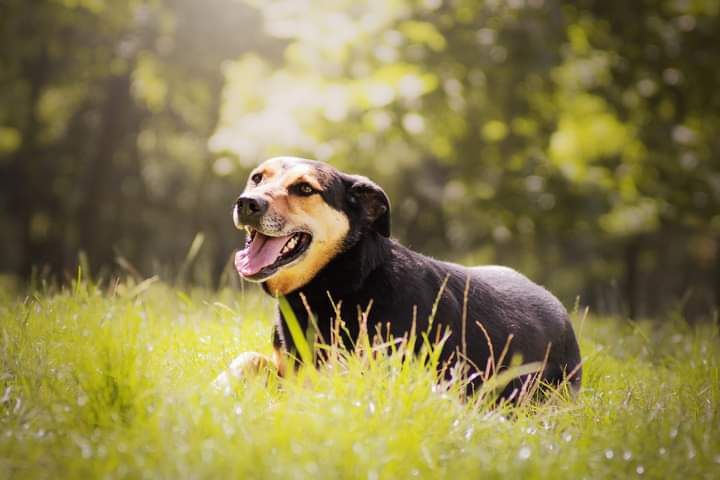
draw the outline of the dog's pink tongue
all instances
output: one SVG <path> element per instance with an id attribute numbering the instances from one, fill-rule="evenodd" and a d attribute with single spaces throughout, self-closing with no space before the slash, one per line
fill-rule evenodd
<path id="1" fill-rule="evenodd" d="M 245 276 L 251 276 L 256 274 L 261 270 L 275 262 L 285 244 L 289 239 L 291 235 L 279 237 L 270 237 L 256 232 L 253 241 L 244 249 L 237 252 L 235 259 L 235 266 L 240 275 Z"/>

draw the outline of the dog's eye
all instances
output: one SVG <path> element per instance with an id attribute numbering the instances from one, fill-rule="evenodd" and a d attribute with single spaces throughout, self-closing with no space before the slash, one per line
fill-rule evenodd
<path id="1" fill-rule="evenodd" d="M 293 189 L 296 193 L 300 195 L 307 196 L 311 195 L 316 192 L 315 191 L 313 187 L 309 184 L 304 182 L 293 185 Z"/>
<path id="2" fill-rule="evenodd" d="M 257 173 L 251 176 L 251 181 L 252 179 L 253 183 L 258 184 L 262 181 L 263 176 L 261 173 Z"/>

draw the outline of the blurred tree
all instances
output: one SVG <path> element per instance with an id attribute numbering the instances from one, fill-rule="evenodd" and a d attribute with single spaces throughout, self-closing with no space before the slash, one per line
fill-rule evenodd
<path id="1" fill-rule="evenodd" d="M 291 153 L 311 157 L 375 177 L 388 191 L 394 203 L 394 235 L 421 251 L 466 262 L 513 264 L 572 302 L 576 295 L 601 310 L 623 311 L 632 317 L 656 313 L 685 300 L 709 310 L 712 299 L 720 304 L 720 200 L 718 58 L 720 3 L 716 0 L 577 1 L 543 0 L 351 0 L 331 1 L 137 0 L 130 2 L 87 0 L 6 1 L 0 4 L 0 233 L 0 268 L 28 275 L 34 266 L 47 265 L 55 272 L 72 268 L 79 250 L 86 251 L 94 272 L 120 258 L 128 270 L 181 272 L 181 279 L 216 282 L 238 240 L 226 214 L 249 169 L 268 155 Z"/>
<path id="2" fill-rule="evenodd" d="M 718 18 L 720 3 L 712 0 L 695 2 L 647 1 L 634 3 L 585 1 L 567 11 L 576 31 L 578 49 L 606 52 L 606 80 L 585 85 L 584 89 L 603 99 L 625 126 L 625 145 L 620 155 L 610 156 L 600 165 L 611 189 L 606 193 L 611 208 L 599 219 L 603 232 L 618 240 L 624 252 L 629 311 L 631 317 L 637 313 L 639 270 L 644 270 L 645 304 L 657 302 L 654 292 L 695 288 L 708 304 L 713 293 L 703 286 L 712 275 L 714 263 L 715 278 L 720 278 L 720 253 L 717 248 L 720 223 L 720 181 L 718 140 L 715 133 L 720 125 L 720 98 L 716 86 L 720 77 L 718 69 L 720 34 Z M 720 307 L 720 283 L 715 279 L 715 306 Z M 616 141 L 624 135 L 611 135 Z"/>
<path id="3" fill-rule="evenodd" d="M 315 2 L 308 8 L 292 8 L 293 2 L 260 2 L 270 33 L 290 40 L 284 69 L 273 69 L 254 56 L 243 57 L 234 67 L 227 87 L 229 101 L 221 127 L 211 142 L 217 150 L 235 154 L 242 164 L 252 164 L 276 152 L 288 150 L 359 170 L 378 178 L 396 200 L 395 234 L 427 252 L 449 257 L 514 264 L 562 292 L 583 292 L 584 300 L 638 316 L 638 291 L 643 283 L 644 305 L 653 310 L 667 305 L 650 297 L 656 289 L 682 294 L 693 284 L 709 284 L 708 262 L 719 257 L 712 241 L 717 223 L 717 167 L 710 160 L 717 155 L 712 125 L 716 125 L 716 85 L 717 2 L 639 1 L 629 11 L 624 2 L 581 2 L 570 6 L 557 1 L 415 2 L 368 2 Z M 263 100 L 237 101 L 248 88 L 261 90 Z M 683 95 L 686 85 L 692 89 L 693 113 Z"/>
<path id="4" fill-rule="evenodd" d="M 57 272 L 74 264 L 78 250 L 86 251 L 93 269 L 112 263 L 118 253 L 147 266 L 150 258 L 167 263 L 182 257 L 196 232 L 218 226 L 202 216 L 205 211 L 216 211 L 220 200 L 224 211 L 233 193 L 221 200 L 208 193 L 213 156 L 207 149 L 207 138 L 216 127 L 224 80 L 221 63 L 253 49 L 263 49 L 269 59 L 279 54 L 278 42 L 265 42 L 255 10 L 230 0 L 217 0 L 201 3 L 185 0 L 116 2 L 67 0 L 39 2 L 7 1 L 0 6 L 2 48 L 2 100 L 0 110 L 0 167 L 3 195 L 3 243 L 9 243 L 14 254 L 2 256 L 3 268 L 12 268 L 28 274 L 33 266 L 47 265 Z M 215 275 L 226 259 L 226 251 L 213 262 Z"/>

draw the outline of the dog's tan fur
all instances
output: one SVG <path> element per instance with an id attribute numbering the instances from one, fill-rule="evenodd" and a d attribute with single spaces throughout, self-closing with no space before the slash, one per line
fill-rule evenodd
<path id="1" fill-rule="evenodd" d="M 253 171 L 243 194 L 260 194 L 269 200 L 269 212 L 271 216 L 281 219 L 283 225 L 282 230 L 288 232 L 299 229 L 309 232 L 312 236 L 312 241 L 306 253 L 298 262 L 283 268 L 266 280 L 266 285 L 272 294 L 283 295 L 305 285 L 338 253 L 349 230 L 349 221 L 345 214 L 329 206 L 320 195 L 302 196 L 293 195 L 288 191 L 291 186 L 305 181 L 316 190 L 322 191 L 323 187 L 321 180 L 309 165 L 296 165 L 284 169 L 282 159 L 270 159 L 262 164 Z M 263 174 L 262 180 L 257 186 L 251 179 L 257 173 Z M 266 232 L 272 234 L 281 232 Z"/>

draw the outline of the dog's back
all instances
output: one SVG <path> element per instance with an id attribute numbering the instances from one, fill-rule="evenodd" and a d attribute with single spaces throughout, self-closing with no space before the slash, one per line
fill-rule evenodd
<path id="1" fill-rule="evenodd" d="M 474 280 L 487 286 L 494 294 L 482 298 L 481 302 L 490 302 L 494 308 L 489 308 L 493 314 L 486 321 L 499 322 L 507 326 L 513 335 L 514 351 L 524 352 L 523 361 L 546 361 L 547 365 L 543 377 L 549 383 L 559 383 L 570 374 L 569 385 L 574 391 L 579 388 L 581 377 L 581 361 L 579 348 L 566 309 L 556 297 L 547 290 L 511 268 L 499 266 L 484 266 L 469 268 Z"/>

